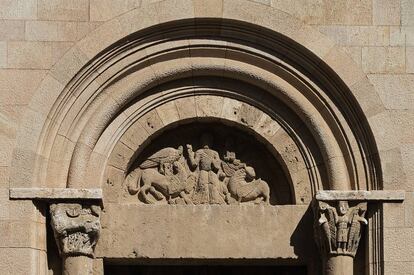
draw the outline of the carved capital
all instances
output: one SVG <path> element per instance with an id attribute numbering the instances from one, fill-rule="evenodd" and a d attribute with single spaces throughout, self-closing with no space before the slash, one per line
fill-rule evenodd
<path id="1" fill-rule="evenodd" d="M 57 244 L 61 255 L 64 256 L 77 256 L 81 255 L 93 257 L 94 249 L 99 237 L 101 227 L 100 222 L 100 206 L 91 204 L 65 203 L 59 203 L 50 205 L 51 223 Z"/>
<path id="2" fill-rule="evenodd" d="M 364 218 L 367 208 L 367 203 L 363 202 L 359 203 L 354 206 L 350 207 L 347 201 L 333 201 L 328 203 L 321 201 L 314 201 L 314 211 L 315 219 L 314 226 L 315 240 L 323 256 L 324 255 L 346 255 L 354 257 L 358 248 L 359 243 L 361 236 L 362 226 L 367 224 L 367 220 Z"/>

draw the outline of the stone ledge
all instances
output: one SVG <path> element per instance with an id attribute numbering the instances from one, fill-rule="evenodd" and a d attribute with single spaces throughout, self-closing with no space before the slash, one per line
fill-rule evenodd
<path id="1" fill-rule="evenodd" d="M 87 199 L 102 200 L 103 196 L 102 193 L 102 189 L 97 188 L 95 189 L 85 189 L 63 188 L 10 188 L 9 195 L 10 199 L 21 199 L 44 200 L 48 200 L 71 199 Z"/>
<path id="2" fill-rule="evenodd" d="M 405 198 L 405 191 L 401 190 L 391 190 L 387 191 L 383 190 L 363 191 L 364 190 L 358 191 L 343 191 L 332 190 L 328 191 L 318 191 L 315 198 L 320 201 L 332 201 L 343 200 L 366 201 L 403 201 Z"/>

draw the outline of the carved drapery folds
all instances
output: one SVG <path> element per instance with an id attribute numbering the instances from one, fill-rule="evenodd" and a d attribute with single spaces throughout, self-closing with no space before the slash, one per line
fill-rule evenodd
<path id="1" fill-rule="evenodd" d="M 349 207 L 348 201 L 336 201 L 328 203 L 321 201 L 315 201 L 314 206 L 315 221 L 314 226 L 315 240 L 323 256 L 324 255 L 346 255 L 355 257 L 361 236 L 362 227 L 367 224 L 367 220 L 365 219 L 365 215 L 367 208 L 367 203 L 363 202 L 359 203 L 352 207 Z"/>
<path id="2" fill-rule="evenodd" d="M 266 181 L 256 177 L 255 169 L 236 158 L 236 152 L 227 151 L 221 158 L 217 151 L 212 148 L 212 135 L 203 134 L 201 138 L 201 148 L 194 150 L 190 143 L 177 148 L 167 147 L 160 150 L 146 159 L 135 169 L 126 176 L 125 183 L 131 195 L 137 195 L 142 202 L 149 204 L 157 203 L 180 204 L 229 204 L 249 202 L 269 204 L 270 190 Z"/>
<path id="3" fill-rule="evenodd" d="M 59 203 L 50 205 L 51 223 L 57 244 L 61 255 L 66 257 L 69 256 L 77 256 L 81 255 L 93 257 L 94 249 L 99 237 L 101 227 L 100 222 L 100 206 L 91 204 L 65 203 Z"/>

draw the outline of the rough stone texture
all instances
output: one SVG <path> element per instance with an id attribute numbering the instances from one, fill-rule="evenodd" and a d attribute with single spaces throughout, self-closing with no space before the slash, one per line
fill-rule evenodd
<path id="1" fill-rule="evenodd" d="M 98 244 L 96 250 L 97 257 L 105 255 L 114 258 L 132 257 L 137 258 L 187 258 L 220 259 L 231 258 L 235 259 L 252 258 L 296 258 L 300 255 L 310 255 L 315 252 L 315 247 L 304 231 L 297 231 L 296 226 L 298 222 L 312 226 L 312 217 L 307 211 L 307 206 L 270 207 L 266 206 L 229 206 L 225 208 L 218 206 L 199 207 L 195 206 L 145 206 L 108 204 L 102 216 L 102 233 L 101 238 L 113 241 Z M 129 239 L 130 232 L 137 232 L 133 239 Z M 112 219 L 115 214 L 119 218 L 116 220 Z M 285 227 L 277 226 L 283 222 Z M 159 222 L 165 226 L 159 227 Z"/>
<path id="2" fill-rule="evenodd" d="M 404 190 L 400 191 L 318 191 L 315 197 L 317 200 L 326 201 L 346 200 L 365 201 L 403 201 L 405 197 L 405 191 Z"/>
<path id="3" fill-rule="evenodd" d="M 95 199 L 99 200 L 102 199 L 102 189 L 80 189 L 60 188 L 62 189 L 56 188 L 10 188 L 10 199 L 39 199 L 43 200 L 66 199 Z"/>
<path id="4" fill-rule="evenodd" d="M 311 0 L 290 1 L 276 0 L 216 0 L 212 1 L 168 0 L 162 1 L 150 0 L 106 1 L 90 0 L 0 0 L 0 221 L 2 235 L 0 251 L 0 274 L 46 274 L 48 267 L 45 240 L 46 230 L 44 208 L 29 201 L 9 201 L 9 187 L 53 184 L 67 184 L 61 174 L 59 156 L 73 148 L 80 130 L 74 125 L 65 125 L 66 131 L 59 134 L 71 141 L 58 150 L 52 149 L 53 163 L 38 153 L 36 145 L 50 147 L 54 140 L 40 140 L 42 130 L 58 131 L 50 120 L 58 121 L 62 117 L 49 117 L 50 109 L 57 110 L 64 116 L 66 107 L 54 105 L 64 87 L 81 68 L 100 51 L 126 35 L 148 26 L 176 19 L 198 17 L 228 17 L 269 27 L 301 43 L 319 56 L 327 64 L 350 86 L 359 85 L 357 99 L 364 110 L 377 144 L 382 168 L 384 190 L 407 190 L 404 203 L 388 203 L 384 205 L 384 263 L 384 274 L 411 274 L 414 267 L 412 245 L 408 245 L 414 235 L 414 135 L 413 131 L 414 81 L 414 4 L 412 0 L 335 0 L 331 1 Z M 117 148 L 118 158 L 111 164 L 124 169 L 131 155 L 153 132 L 178 118 L 183 119 L 221 112 L 221 116 L 235 122 L 241 121 L 277 141 L 277 126 L 236 101 L 226 98 L 222 101 L 196 103 L 196 96 L 176 100 L 176 108 L 158 109 L 144 117 L 139 125 L 123 136 L 122 142 L 126 148 Z M 254 232 L 256 218 L 272 216 L 271 223 L 274 227 L 286 222 L 288 230 L 275 237 L 273 246 L 262 252 L 296 258 L 303 256 L 289 245 L 288 232 L 294 232 L 294 223 L 298 221 L 302 208 L 287 215 L 270 208 L 261 212 L 253 208 L 239 212 L 256 217 L 249 222 Z M 223 213 L 215 209 L 191 209 L 201 216 L 193 216 L 180 208 L 190 220 L 203 217 L 208 221 L 214 220 L 212 213 L 218 212 L 225 225 L 226 217 L 239 224 L 241 217 Z M 140 234 L 129 244 L 125 256 L 150 255 L 148 242 Z M 146 213 L 134 212 L 139 206 L 126 206 L 125 215 L 121 212 L 124 222 L 131 216 L 134 223 L 119 226 L 109 222 L 113 228 L 132 228 L 133 224 L 144 224 L 136 217 L 149 215 L 153 208 L 145 208 Z M 243 249 L 237 256 L 248 250 L 245 240 L 252 241 L 242 227 L 234 227 L 238 235 L 226 231 L 227 237 Z M 162 232 L 161 239 L 154 239 L 159 245 L 156 250 L 162 253 L 161 240 L 169 245 L 165 249 L 169 254 L 177 245 Z M 117 236 L 116 241 L 123 242 L 130 238 L 130 232 L 110 232 L 104 230 L 104 234 Z M 80 111 L 87 100 L 94 100 L 96 95 L 87 94 L 76 103 Z M 159 214 L 159 222 L 163 223 L 173 209 L 166 205 L 167 212 Z M 47 182 L 40 176 L 46 172 L 57 179 Z M 77 119 L 75 124 L 84 125 L 80 113 L 70 114 Z M 367 77 L 374 87 L 358 84 Z M 110 251 L 109 243 L 103 243 L 99 251 Z M 342 47 L 343 55 L 330 50 L 335 46 Z M 115 168 L 112 173 L 118 177 L 125 171 Z M 210 240 L 199 234 L 197 238 L 207 244 Z M 223 249 L 217 251 L 227 255 L 235 252 Z M 141 251 L 139 245 L 146 241 L 145 251 Z M 97 87 L 102 83 L 94 82 L 87 87 Z M 198 252 L 209 247 L 199 247 L 193 242 Z M 113 192 L 109 196 L 114 200 L 120 200 Z M 75 100 L 78 94 L 73 94 L 67 101 Z M 295 162 L 296 155 L 285 153 Z M 267 246 L 268 239 L 258 232 Z M 308 196 L 311 190 L 302 188 Z M 308 170 L 300 170 L 302 174 L 307 174 Z M 57 61 L 58 66 L 49 71 Z M 297 184 L 304 184 L 299 177 Z M 77 43 L 77 48 L 70 50 Z M 36 171 L 45 168 L 43 172 Z"/>

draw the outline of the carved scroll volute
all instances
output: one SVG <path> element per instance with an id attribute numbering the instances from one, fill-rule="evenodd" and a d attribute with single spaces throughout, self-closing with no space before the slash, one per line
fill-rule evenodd
<path id="1" fill-rule="evenodd" d="M 65 257 L 70 256 L 77 256 L 81 255 L 93 257 L 94 253 L 94 249 L 99 237 L 101 227 L 100 222 L 100 206 L 91 204 L 63 203 L 53 204 L 50 206 L 51 224 L 60 254 Z"/>
<path id="2" fill-rule="evenodd" d="M 314 206 L 314 211 L 315 219 L 314 226 L 315 240 L 323 256 L 324 255 L 346 255 L 355 257 L 361 236 L 362 226 L 368 223 L 365 217 L 367 206 L 366 202 L 359 203 L 350 208 L 347 201 L 336 201 L 329 204 L 327 202 L 315 201 Z"/>

